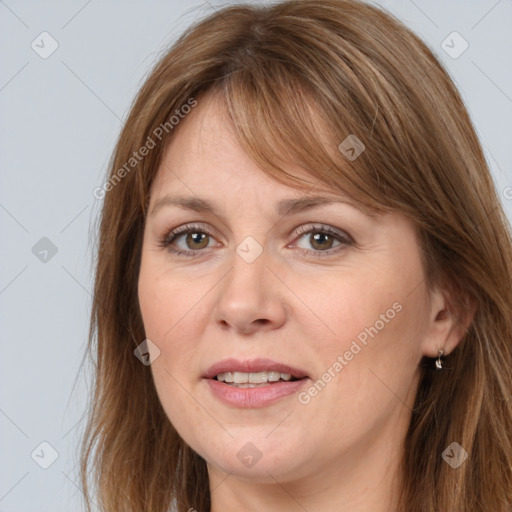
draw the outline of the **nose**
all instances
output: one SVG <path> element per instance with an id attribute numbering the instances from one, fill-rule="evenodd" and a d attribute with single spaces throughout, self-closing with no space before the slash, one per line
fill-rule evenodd
<path id="1" fill-rule="evenodd" d="M 219 285 L 215 289 L 217 294 L 213 313 L 214 321 L 225 331 L 231 330 L 238 334 L 249 335 L 259 331 L 269 331 L 280 328 L 285 322 L 289 308 L 286 302 L 286 288 L 278 277 L 277 265 L 273 264 L 270 255 L 264 250 L 254 261 L 249 262 L 235 252 L 233 258 L 233 265 Z"/>

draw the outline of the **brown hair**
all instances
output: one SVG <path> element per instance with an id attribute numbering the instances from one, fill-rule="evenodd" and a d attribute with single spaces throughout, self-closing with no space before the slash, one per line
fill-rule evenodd
<path id="1" fill-rule="evenodd" d="M 149 368 L 139 362 L 132 351 L 146 338 L 136 294 L 143 230 L 150 189 L 164 149 L 172 134 L 171 116 L 184 105 L 214 91 L 222 97 L 240 144 L 266 173 L 287 184 L 299 187 L 301 182 L 285 170 L 290 163 L 301 166 L 316 179 L 350 195 L 369 211 L 400 211 L 418 226 L 428 285 L 451 290 L 451 306 L 463 323 L 472 307 L 476 312 L 464 338 L 446 360 L 447 371 L 434 374 L 424 365 L 404 449 L 400 511 L 509 512 L 512 502 L 512 243 L 510 226 L 498 199 L 479 141 L 462 101 L 449 76 L 424 43 L 393 17 L 376 7 L 350 0 L 297 0 L 262 7 L 233 6 L 222 9 L 189 29 L 161 59 L 139 92 L 118 141 L 110 168 L 110 181 L 124 165 L 127 170 L 106 192 L 102 212 L 89 348 L 96 355 L 95 386 L 82 448 L 81 478 L 86 496 L 89 492 L 88 474 L 91 468 L 98 500 L 105 512 L 166 511 L 172 505 L 180 512 L 193 508 L 205 512 L 211 508 L 206 462 L 181 439 L 162 410 Z M 455 470 L 445 463 L 440 454 L 455 440 L 470 454 L 468 460 Z M 350 162 L 337 147 L 348 135 L 355 135 L 367 147 L 358 158 Z M 151 139 L 157 144 L 129 170 L 125 163 Z M 167 127 L 160 143 L 155 136 L 161 126 Z"/>

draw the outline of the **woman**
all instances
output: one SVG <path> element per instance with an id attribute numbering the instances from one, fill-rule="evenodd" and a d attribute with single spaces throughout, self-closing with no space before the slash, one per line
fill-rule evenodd
<path id="1" fill-rule="evenodd" d="M 91 331 L 91 348 L 97 355 L 96 386 L 82 453 L 82 481 L 87 495 L 89 470 L 93 470 L 98 501 L 105 511 L 186 511 L 253 510 L 506 512 L 512 505 L 512 315 L 512 243 L 510 231 L 469 116 L 451 80 L 426 46 L 399 22 L 377 8 L 350 0 L 299 0 L 264 7 L 232 6 L 219 11 L 190 29 L 159 62 L 140 91 L 117 144 L 109 179 L 105 186 Z"/>

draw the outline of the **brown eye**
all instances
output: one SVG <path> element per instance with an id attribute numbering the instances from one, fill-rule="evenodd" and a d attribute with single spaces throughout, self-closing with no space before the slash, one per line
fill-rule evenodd
<path id="1" fill-rule="evenodd" d="M 330 227 L 331 226 L 309 226 L 300 228 L 296 234 L 296 241 L 292 247 L 297 246 L 308 254 L 316 256 L 328 256 L 353 244 L 354 242 L 350 235 Z M 184 225 L 174 230 L 161 241 L 159 245 L 167 249 L 177 255 L 196 256 L 212 245 L 209 243 L 215 239 L 203 226 L 188 225 Z M 297 241 L 306 240 L 309 247 L 302 247 Z"/>
<path id="2" fill-rule="evenodd" d="M 298 237 L 294 245 L 311 254 L 321 256 L 326 255 L 330 255 L 354 243 L 353 239 L 347 234 L 342 231 L 335 230 L 329 226 L 308 226 L 300 228 L 296 234 Z M 300 240 L 306 240 L 307 246 L 299 245 Z"/>
<path id="3" fill-rule="evenodd" d="M 186 234 L 185 241 L 186 247 L 193 250 L 196 249 L 201 249 L 208 246 L 208 239 L 209 235 L 205 233 L 197 232 L 191 232 Z"/>
<path id="4" fill-rule="evenodd" d="M 310 241 L 311 245 L 317 249 L 322 250 L 330 249 L 334 241 L 334 237 L 331 235 L 319 232 L 321 233 L 310 234 Z"/>
<path id="5" fill-rule="evenodd" d="M 209 243 L 213 237 L 202 226 L 186 225 L 172 231 L 162 240 L 161 240 L 159 245 L 166 248 L 170 251 L 179 255 L 183 254 L 192 255 L 208 247 Z"/>

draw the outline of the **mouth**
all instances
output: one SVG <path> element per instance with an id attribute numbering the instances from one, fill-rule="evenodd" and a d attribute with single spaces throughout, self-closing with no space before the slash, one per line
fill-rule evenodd
<path id="1" fill-rule="evenodd" d="M 233 387 L 244 388 L 251 388 L 269 385 L 274 385 L 281 382 L 292 382 L 304 379 L 307 377 L 297 377 L 287 373 L 282 373 L 278 371 L 273 371 L 251 372 L 251 373 L 235 371 L 236 372 L 223 372 L 216 375 L 213 379 Z"/>
<path id="2" fill-rule="evenodd" d="M 305 371 L 277 361 L 262 358 L 247 360 L 240 360 L 232 358 L 220 361 L 212 365 L 204 374 L 203 378 L 216 380 L 237 387 L 250 387 L 262 385 L 271 385 L 280 382 L 289 382 L 303 379 L 309 377 Z"/>
<path id="3" fill-rule="evenodd" d="M 234 359 L 227 359 L 219 362 L 210 367 L 202 377 L 213 395 L 226 404 L 238 408 L 257 408 L 267 406 L 298 392 L 306 385 L 309 378 L 305 371 L 290 366 L 270 359 L 256 359 L 243 361 Z"/>

